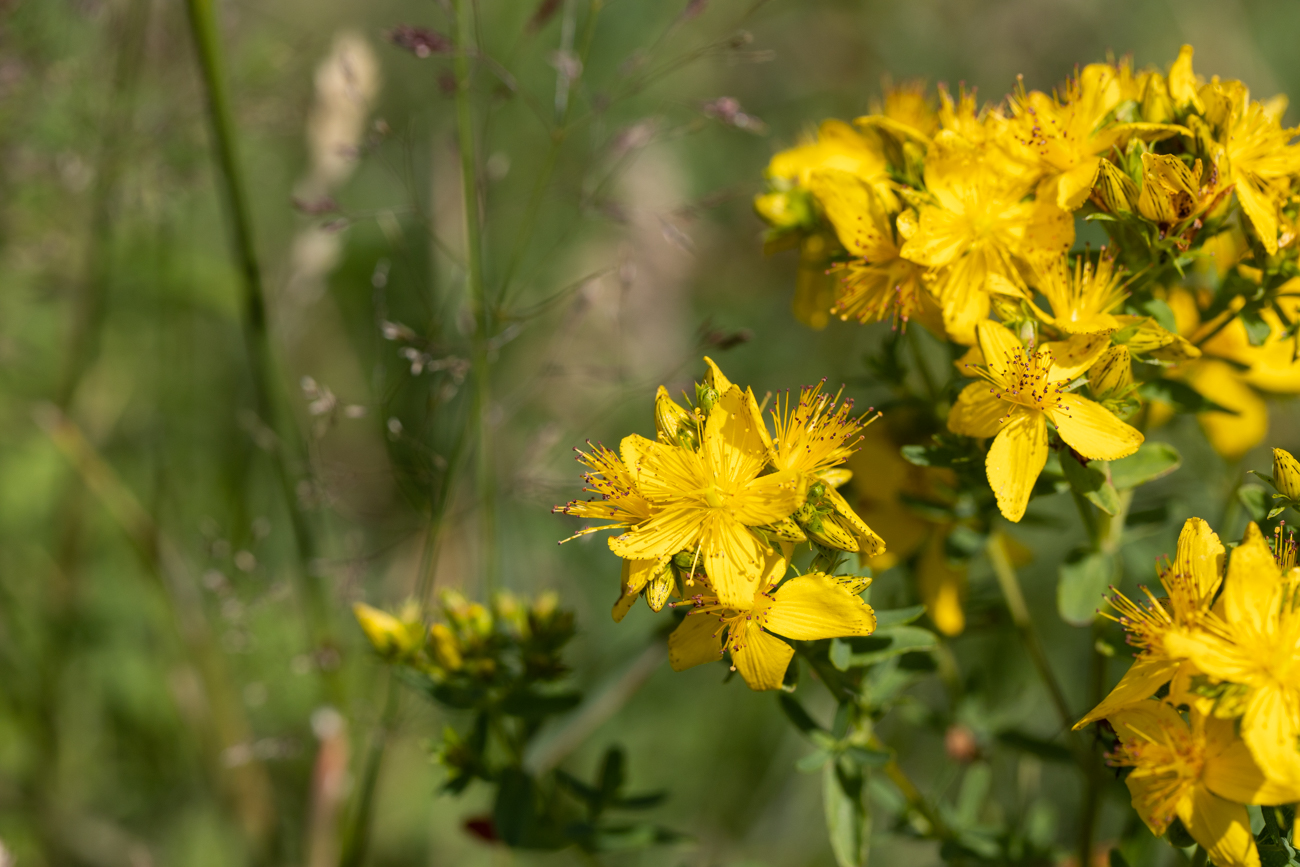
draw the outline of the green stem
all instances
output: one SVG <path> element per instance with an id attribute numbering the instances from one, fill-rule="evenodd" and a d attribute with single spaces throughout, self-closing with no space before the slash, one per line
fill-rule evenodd
<path id="1" fill-rule="evenodd" d="M 342 853 L 339 863 L 340 867 L 359 867 L 364 861 L 369 845 L 374 809 L 375 795 L 383 758 L 398 712 L 400 691 L 390 671 L 386 675 L 384 708 L 380 721 L 372 735 L 370 747 L 365 761 L 351 823 L 345 835 Z"/>
<path id="2" fill-rule="evenodd" d="M 492 313 L 486 297 L 483 270 L 482 221 L 480 211 L 480 191 L 470 90 L 471 86 L 468 54 L 473 44 L 470 0 L 453 0 L 456 45 L 453 63 L 456 86 L 457 132 L 460 153 L 465 226 L 467 282 L 476 322 L 472 358 L 475 379 L 474 408 L 478 437 L 477 460 L 477 486 L 480 499 L 481 567 L 485 587 L 490 591 L 495 585 L 496 559 L 495 496 L 491 448 L 489 343 L 492 325 Z"/>
<path id="3" fill-rule="evenodd" d="M 941 815 L 929 802 L 893 757 L 883 767 L 885 774 L 899 790 L 911 810 L 923 818 L 930 826 L 930 834 L 936 839 L 946 840 L 952 836 Z M 890 752 L 874 733 L 867 744 L 871 749 L 883 752 Z"/>
<path id="4" fill-rule="evenodd" d="M 1208 853 L 1206 849 L 1198 845 L 1195 852 L 1192 857 L 1191 862 L 1191 867 L 1205 867 L 1208 860 Z"/>
<path id="5" fill-rule="evenodd" d="M 498 300 L 503 307 L 506 303 L 509 291 L 533 234 L 545 193 L 557 163 L 561 148 L 570 130 L 573 101 L 570 94 L 566 93 L 558 125 L 551 133 L 551 141 L 543 165 L 536 178 L 519 232 L 514 244 L 502 282 Z M 605 0 L 591 0 L 579 47 L 577 59 L 585 68 L 593 41 L 596 22 Z M 572 81 L 565 88 L 571 89 Z"/>
<path id="6" fill-rule="evenodd" d="M 233 252 L 243 284 L 242 315 L 245 347 L 252 376 L 258 414 L 278 436 L 278 444 L 271 452 L 274 474 L 283 494 L 300 563 L 296 573 L 313 643 L 319 647 L 333 644 L 327 595 L 322 580 L 314 573 L 315 547 L 308 521 L 298 504 L 297 485 L 284 451 L 301 447 L 291 412 L 277 412 L 277 390 L 262 276 L 253 236 L 251 209 L 236 147 L 236 134 L 222 67 L 221 49 L 212 0 L 187 0 L 190 24 L 204 86 L 219 181 L 231 233 Z"/>
<path id="7" fill-rule="evenodd" d="M 999 531 L 990 535 L 987 547 L 987 553 L 1017 631 L 1049 693 L 1050 698 L 1061 722 L 1067 731 L 1071 729 L 1076 718 L 1069 708 L 1063 690 L 1054 674 L 1030 615 L 1017 575 L 1006 550 L 1004 538 Z"/>
<path id="8" fill-rule="evenodd" d="M 1085 784 L 1078 849 L 1080 865 L 1092 864 L 1093 842 L 1099 810 L 1101 788 L 1104 782 L 1104 768 L 1098 748 L 1100 742 L 1094 732 L 1086 753 L 1086 764 L 1084 768 Z M 1090 667 L 1088 687 L 1088 707 L 1094 707 L 1102 701 L 1105 690 L 1107 658 L 1097 650 L 1097 643 L 1101 640 L 1103 633 L 1102 621 L 1098 619 L 1093 623 Z"/>

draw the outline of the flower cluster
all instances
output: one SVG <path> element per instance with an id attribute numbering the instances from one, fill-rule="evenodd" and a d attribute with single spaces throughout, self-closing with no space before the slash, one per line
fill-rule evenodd
<path id="1" fill-rule="evenodd" d="M 678 403 L 661 386 L 655 401 L 656 440 L 633 434 L 623 439 L 617 453 L 600 445 L 579 453 L 592 499 L 571 502 L 555 511 L 600 522 L 576 535 L 613 528 L 608 547 L 623 560 L 622 589 L 612 613 L 620 621 L 640 596 L 656 613 L 668 605 L 691 609 L 670 639 L 670 662 L 678 671 L 728 655 L 751 689 L 779 689 L 795 650 L 774 635 L 796 640 L 869 635 L 875 628 L 875 615 L 859 595 L 870 579 L 834 575 L 846 551 L 868 557 L 884 552 L 884 542 L 857 514 L 837 489 L 853 475 L 842 465 L 854 451 L 870 418 L 853 416 L 852 403 L 823 391 L 821 383 L 778 398 L 771 412 L 775 425 L 770 432 L 752 391 L 731 383 L 712 360 L 704 359 L 710 369 L 686 407 Z M 797 546 L 806 542 L 815 550 L 811 572 L 786 578 Z"/>
<path id="2" fill-rule="evenodd" d="M 1138 656 L 1110 695 L 1077 724 L 1077 728 L 1105 718 L 1120 738 L 1112 763 L 1132 768 L 1127 780 L 1135 809 L 1155 834 L 1164 834 L 1176 817 L 1219 867 L 1243 867 L 1260 864 L 1246 804 L 1279 805 L 1300 801 L 1300 570 L 1295 567 L 1294 545 L 1279 534 L 1272 549 L 1254 522 L 1222 571 L 1226 548 L 1204 520 L 1188 519 L 1179 538 L 1176 556 L 1160 570 L 1159 578 L 1166 595 L 1136 602 L 1117 592 L 1111 602 Z"/>
<path id="3" fill-rule="evenodd" d="M 821 328 L 831 317 L 904 326 L 913 320 L 956 345 L 977 346 L 982 324 L 996 319 L 1030 345 L 1090 350 L 1067 360 L 1053 351 L 1056 366 L 1074 371 L 1057 392 L 1037 392 L 1046 401 L 1086 384 L 1098 403 L 1122 419 L 1141 413 L 1143 426 L 1156 426 L 1174 410 L 1197 413 L 1215 450 L 1234 459 L 1266 438 L 1268 416 L 1262 393 L 1300 393 L 1295 323 L 1300 312 L 1300 244 L 1296 244 L 1300 197 L 1300 146 L 1280 123 L 1285 99 L 1253 100 L 1242 82 L 1195 74 L 1190 45 L 1167 70 L 1137 70 L 1127 61 L 1090 64 L 1051 94 L 1019 88 L 997 105 L 980 106 L 973 93 L 938 89 L 934 97 L 917 84 L 890 89 L 880 109 L 849 124 L 828 119 L 808 141 L 773 157 L 767 169 L 768 190 L 755 199 L 755 209 L 768 224 L 767 249 L 798 246 L 801 258 L 794 310 L 803 322 Z M 1102 250 L 1073 249 L 1078 220 L 1094 222 L 1110 236 Z M 1018 491 L 1007 491 L 1003 512 L 1014 520 Z M 1002 424 L 1029 427 L 1022 413 L 1002 414 Z M 1041 367 L 1023 376 L 1048 377 Z M 1040 451 L 1027 434 L 1025 449 Z"/>

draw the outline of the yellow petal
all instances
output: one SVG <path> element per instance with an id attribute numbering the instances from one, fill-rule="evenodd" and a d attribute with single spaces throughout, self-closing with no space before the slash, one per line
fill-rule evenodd
<path id="1" fill-rule="evenodd" d="M 714 361 L 707 356 L 703 359 L 709 368 L 705 378 L 705 384 L 710 386 L 716 390 L 720 396 L 731 390 L 733 384 L 725 375 Z"/>
<path id="2" fill-rule="evenodd" d="M 1005 325 L 989 320 L 985 320 L 976 326 L 978 344 L 988 369 L 998 377 L 1005 380 L 1014 376 L 1015 358 L 1024 358 L 1025 352 L 1023 344 Z"/>
<path id="3" fill-rule="evenodd" d="M 767 550 L 747 528 L 732 516 L 719 510 L 709 517 L 703 530 L 702 553 L 706 571 L 720 602 L 725 606 L 740 609 L 749 609 L 762 572 Z"/>
<path id="4" fill-rule="evenodd" d="M 964 388 L 950 411 L 947 423 L 949 430 L 960 435 L 984 438 L 995 436 L 1013 408 L 1012 404 L 1002 401 L 993 394 L 990 384 L 982 381 L 969 384 Z"/>
<path id="5" fill-rule="evenodd" d="M 824 329 L 830 320 L 830 311 L 835 303 L 836 278 L 827 272 L 831 261 L 824 251 L 828 244 L 819 234 L 808 236 L 801 248 L 801 256 L 796 273 L 796 287 L 792 302 L 792 313 L 798 321 L 815 330 Z"/>
<path id="6" fill-rule="evenodd" d="M 795 652 L 791 646 L 777 638 L 764 632 L 756 622 L 748 621 L 744 631 L 743 644 L 736 650 L 736 636 L 732 637 L 733 646 L 732 655 L 733 663 L 752 690 L 776 690 L 782 686 L 785 672 Z"/>
<path id="7" fill-rule="evenodd" d="M 1297 717 L 1298 708 L 1294 690 L 1288 691 L 1274 683 L 1268 683 L 1257 688 L 1249 699 L 1242 721 L 1242 736 L 1255 760 L 1271 779 L 1288 786 L 1300 786 L 1300 751 L 1297 747 L 1297 739 L 1300 735 Z"/>
<path id="8" fill-rule="evenodd" d="M 1068 393 L 1060 396 L 1058 406 L 1048 412 L 1062 439 L 1082 456 L 1090 460 L 1115 460 L 1133 454 L 1145 439 L 1141 433 L 1118 418 L 1099 404 L 1075 394 Z"/>
<path id="9" fill-rule="evenodd" d="M 1114 714 L 1139 702 L 1149 699 L 1160 687 L 1169 682 L 1179 668 L 1179 663 L 1162 657 L 1137 658 L 1109 695 L 1072 728 L 1077 730 L 1097 720 L 1110 717 Z"/>
<path id="10" fill-rule="evenodd" d="M 1222 798 L 1244 804 L 1277 805 L 1300 801 L 1300 781 L 1270 780 L 1254 758 L 1244 741 L 1236 734 L 1234 721 L 1210 717 L 1205 720 L 1206 758 L 1202 779 L 1209 790 Z"/>
<path id="11" fill-rule="evenodd" d="M 738 520 L 748 526 L 759 526 L 778 522 L 792 514 L 807 497 L 807 484 L 805 475 L 793 469 L 757 477 L 744 486 L 735 496 L 733 507 Z"/>
<path id="12" fill-rule="evenodd" d="M 849 531 L 854 537 L 857 543 L 857 551 L 865 557 L 875 556 L 885 551 L 885 542 L 856 512 L 844 497 L 833 488 L 829 488 L 824 496 L 834 508 L 835 516 Z"/>
<path id="13" fill-rule="evenodd" d="M 841 243 L 851 254 L 863 257 L 872 262 L 895 257 L 897 252 L 887 214 L 871 186 L 848 172 L 831 169 L 819 169 L 810 173 L 808 186 L 821 204 Z"/>
<path id="14" fill-rule="evenodd" d="M 609 538 L 608 543 L 610 550 L 618 556 L 629 560 L 657 560 L 684 550 L 693 550 L 698 546 L 704 524 L 711 510 L 682 508 L 663 512 L 624 534 Z"/>
<path id="15" fill-rule="evenodd" d="M 1260 862 L 1247 811 L 1243 805 L 1231 803 L 1213 794 L 1202 786 L 1196 786 L 1179 805 L 1177 812 L 1190 834 L 1208 853 L 1210 859 L 1216 867 L 1260 867 Z"/>
<path id="16" fill-rule="evenodd" d="M 1050 342 L 1044 345 L 1044 350 L 1050 351 L 1053 361 L 1052 368 L 1049 375 L 1049 381 L 1068 381 L 1082 375 L 1097 362 L 1110 346 L 1109 331 L 1073 334 L 1065 341 Z"/>
<path id="17" fill-rule="evenodd" d="M 965 566 L 955 567 L 950 564 L 944 552 L 944 534 L 937 532 L 932 535 L 917 567 L 918 591 L 931 619 L 939 630 L 947 636 L 959 635 L 964 629 L 965 621 L 962 601 L 966 590 L 967 572 Z"/>
<path id="18" fill-rule="evenodd" d="M 777 590 L 770 606 L 761 618 L 766 628 L 780 635 L 797 640 L 816 640 L 826 638 L 869 635 L 874 631 L 876 623 L 874 612 L 860 597 L 851 594 L 832 579 L 821 573 L 809 573 L 790 579 Z"/>
<path id="19" fill-rule="evenodd" d="M 1100 166 L 1100 157 L 1090 157 L 1082 160 L 1079 165 L 1061 175 L 1058 181 L 1057 192 L 1057 206 L 1067 211 L 1073 211 L 1080 207 L 1092 191 Z"/>
<path id="20" fill-rule="evenodd" d="M 1204 112 L 1204 105 L 1198 93 L 1198 84 L 1192 67 L 1193 49 L 1191 45 L 1183 45 L 1177 59 L 1171 67 L 1168 78 L 1169 95 L 1178 109 L 1192 108 L 1199 112 Z"/>
<path id="21" fill-rule="evenodd" d="M 718 484 L 730 487 L 746 483 L 759 474 L 772 457 L 770 438 L 751 395 L 734 385 L 722 395 L 711 411 L 705 427 L 701 456 L 712 477 Z"/>
<path id="22" fill-rule="evenodd" d="M 681 671 L 702 664 L 721 659 L 724 628 L 720 617 L 707 612 L 690 612 L 669 637 L 668 643 L 670 664 L 675 671 Z"/>
<path id="23" fill-rule="evenodd" d="M 1265 401 L 1245 383 L 1242 375 L 1225 362 L 1213 359 L 1203 359 L 1188 369 L 1186 380 L 1198 391 L 1237 414 L 1210 412 L 1198 414 L 1198 419 L 1212 447 L 1221 455 L 1230 460 L 1238 458 L 1263 441 L 1268 433 L 1268 409 Z"/>
<path id="24" fill-rule="evenodd" d="M 1200 518 L 1190 518 L 1185 523 L 1178 540 L 1175 567 L 1177 574 L 1193 576 L 1199 596 L 1203 599 L 1212 598 L 1222 580 L 1225 549 L 1223 544 L 1207 522 Z"/>
<path id="25" fill-rule="evenodd" d="M 1017 407 L 994 440 L 986 459 L 986 473 L 1001 512 L 1010 521 L 1017 522 L 1023 517 L 1033 486 L 1046 462 L 1048 452 L 1046 424 L 1042 413 Z"/>
<path id="26" fill-rule="evenodd" d="M 1268 634 L 1277 592 L 1281 589 L 1282 574 L 1263 535 L 1255 523 L 1251 522 L 1246 529 L 1242 542 L 1233 552 L 1229 561 L 1223 596 L 1224 611 L 1229 624 L 1249 624 L 1256 635 Z"/>
<path id="27" fill-rule="evenodd" d="M 1237 172 L 1235 176 L 1236 184 L 1235 189 L 1242 208 L 1263 244 L 1270 254 L 1276 254 L 1278 247 L 1278 221 L 1277 217 L 1278 201 L 1272 193 L 1249 174 Z"/>

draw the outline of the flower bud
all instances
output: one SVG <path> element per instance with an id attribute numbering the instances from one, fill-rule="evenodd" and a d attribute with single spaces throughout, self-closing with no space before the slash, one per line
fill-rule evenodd
<path id="1" fill-rule="evenodd" d="M 770 539 L 777 541 L 796 543 L 807 541 L 807 537 L 796 521 L 788 517 L 778 521 L 758 528 L 765 532 Z"/>
<path id="2" fill-rule="evenodd" d="M 1112 346 L 1092 365 L 1087 374 L 1089 388 L 1096 399 L 1105 400 L 1124 397 L 1132 387 L 1133 382 L 1131 358 L 1128 348 L 1124 346 Z"/>
<path id="3" fill-rule="evenodd" d="M 1150 123 L 1168 123 L 1172 121 L 1174 116 L 1174 107 L 1165 78 L 1160 73 L 1152 73 L 1147 79 L 1141 98 L 1141 116 L 1143 121 Z"/>
<path id="4" fill-rule="evenodd" d="M 753 203 L 754 209 L 758 216 L 776 230 L 793 230 L 803 228 L 812 228 L 816 222 L 816 212 L 812 197 L 805 191 L 797 188 L 787 191 L 775 191 L 756 196 Z"/>
<path id="5" fill-rule="evenodd" d="M 848 552 L 857 552 L 859 548 L 858 542 L 852 529 L 835 513 L 818 516 L 804 525 L 809 537 L 814 541 L 824 546 Z"/>
<path id="6" fill-rule="evenodd" d="M 694 415 L 675 402 L 671 397 L 665 387 L 659 386 L 655 402 L 655 418 L 659 442 L 671 445 L 678 445 L 693 450 L 698 449 L 698 432 Z"/>
<path id="7" fill-rule="evenodd" d="M 407 654 L 413 651 L 418 643 L 418 639 L 413 640 L 407 625 L 392 615 L 374 607 L 358 602 L 353 605 L 354 615 L 373 648 L 381 655 L 387 657 Z"/>
<path id="8" fill-rule="evenodd" d="M 463 661 L 455 635 L 445 624 L 437 623 L 431 626 L 429 636 L 433 657 L 441 667 L 449 671 L 455 671 L 461 668 Z"/>
<path id="9" fill-rule="evenodd" d="M 666 563 L 665 568 L 657 573 L 647 584 L 644 590 L 644 596 L 649 607 L 655 612 L 661 611 L 667 602 L 670 595 L 676 588 L 676 582 L 673 570 L 670 565 Z"/>
<path id="10" fill-rule="evenodd" d="M 1300 462 L 1290 453 L 1282 449 L 1273 448 L 1273 469 L 1274 485 L 1277 491 L 1293 501 L 1300 500 Z"/>
<path id="11" fill-rule="evenodd" d="M 1138 201 L 1138 210 L 1146 218 L 1163 225 L 1176 223 L 1186 219 L 1194 212 L 1198 198 L 1196 182 L 1191 169 L 1175 156 L 1142 153 L 1143 184 Z"/>
<path id="12" fill-rule="evenodd" d="M 1111 214 L 1131 213 L 1138 204 L 1139 194 L 1137 187 L 1128 175 L 1108 160 L 1102 159 L 1092 195 L 1093 201 Z"/>

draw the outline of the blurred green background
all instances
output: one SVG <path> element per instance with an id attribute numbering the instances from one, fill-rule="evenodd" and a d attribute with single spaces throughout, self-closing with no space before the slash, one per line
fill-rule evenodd
<path id="1" fill-rule="evenodd" d="M 1017 83 L 1048 90 L 1079 65 L 1114 54 L 1163 67 L 1190 41 L 1199 73 L 1243 78 L 1258 96 L 1300 91 L 1293 41 L 1300 5 L 1282 0 L 916 0 L 909 2 L 682 0 L 478 0 L 473 86 L 485 222 L 486 280 L 493 307 L 490 480 L 485 493 L 456 439 L 471 411 L 465 376 L 473 323 L 464 283 L 462 200 L 448 57 L 418 57 L 387 38 L 399 24 L 449 30 L 447 3 L 274 0 L 218 3 L 227 71 L 270 306 L 277 380 L 304 436 L 295 495 L 317 539 L 331 641 L 312 641 L 287 511 L 266 452 L 276 441 L 258 416 L 240 321 L 240 284 L 215 183 L 203 96 L 183 4 L 158 0 L 0 0 L 0 840 L 20 865 L 249 864 L 243 826 L 266 824 L 275 864 L 312 864 L 313 792 L 329 791 L 345 817 L 388 687 L 347 609 L 356 599 L 392 607 L 413 593 L 426 566 L 436 585 L 480 596 L 488 563 L 499 586 L 527 594 L 553 588 L 578 615 L 573 681 L 588 690 L 625 676 L 664 622 L 640 606 L 619 626 L 607 614 L 617 592 L 617 563 L 596 537 L 556 547 L 576 526 L 548 510 L 579 493 L 571 446 L 653 431 L 653 387 L 687 388 L 708 353 L 759 394 L 829 378 L 866 406 L 887 396 L 867 382 L 864 359 L 889 333 L 887 326 L 804 329 L 789 316 L 794 256 L 762 257 L 760 225 L 749 209 L 768 158 L 827 116 L 854 118 L 879 97 L 882 77 L 963 83 L 994 102 Z M 693 842 L 606 861 L 672 865 L 830 865 L 817 780 L 792 768 L 808 749 L 765 697 L 709 666 L 676 675 L 662 665 L 566 762 L 585 777 L 611 742 L 628 748 L 632 788 L 672 792 L 655 819 L 690 834 Z M 450 799 L 425 743 L 445 722 L 415 695 L 403 695 L 380 773 L 370 864 L 581 863 L 578 854 L 515 855 L 463 833 L 462 822 L 488 808 L 482 792 Z M 975 565 L 967 632 L 953 643 L 967 689 L 981 697 L 964 720 L 978 735 L 1011 726 L 1049 738 L 1057 733 L 1042 692 L 1010 631 L 987 566 Z M 1129 552 L 1126 583 L 1145 582 L 1190 513 L 1220 522 L 1239 473 L 1212 454 L 1184 418 L 1163 431 L 1183 452 L 1187 467 L 1142 496 L 1175 498 L 1166 518 Z M 1071 770 L 987 744 L 997 793 L 983 809 L 1038 812 L 1068 842 L 1078 793 Z M 1051 526 L 1016 532 L 1038 554 L 1023 576 L 1055 663 L 1082 707 L 1089 632 L 1060 625 L 1054 610 L 1055 568 L 1073 540 Z M 944 756 L 945 697 L 936 684 L 880 728 L 930 793 L 958 792 L 964 770 Z M 58 411 L 82 432 L 83 467 L 110 469 L 149 515 L 143 558 L 56 444 Z M 876 864 L 938 864 L 933 846 L 906 842 L 877 823 Z M 888 607 L 916 601 L 900 568 L 879 578 L 871 601 Z M 1270 444 L 1295 447 L 1294 412 L 1280 406 Z M 1102 838 L 1129 822 L 1126 804 L 1107 802 Z M 212 665 L 226 672 L 225 698 L 202 687 Z M 1039 508 L 1069 515 L 1061 496 Z M 144 565 L 159 552 L 162 582 Z"/>

